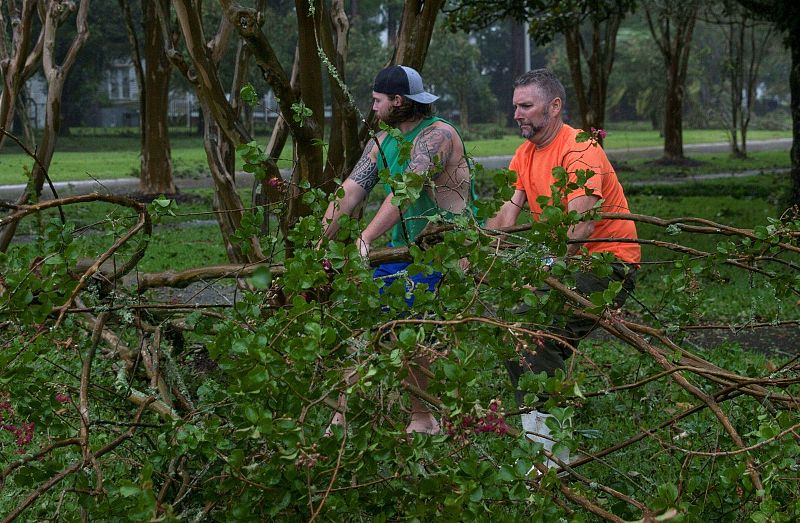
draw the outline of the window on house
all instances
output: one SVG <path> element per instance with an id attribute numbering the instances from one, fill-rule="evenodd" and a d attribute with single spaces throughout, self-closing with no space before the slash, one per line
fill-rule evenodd
<path id="1" fill-rule="evenodd" d="M 122 89 L 121 98 L 126 100 L 130 98 L 130 70 L 127 68 L 120 68 Z"/>
<path id="2" fill-rule="evenodd" d="M 113 100 L 114 99 L 118 99 L 120 95 L 120 79 L 118 76 L 118 71 L 112 70 L 109 73 L 109 98 Z"/>

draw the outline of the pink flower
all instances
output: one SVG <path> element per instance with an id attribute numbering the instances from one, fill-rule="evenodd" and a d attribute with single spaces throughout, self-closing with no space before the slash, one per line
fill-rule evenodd
<path id="1" fill-rule="evenodd" d="M 70 401 L 70 396 L 66 394 L 61 393 L 57 393 L 55 396 L 55 400 L 60 403 L 62 404 L 69 403 Z"/>
<path id="2" fill-rule="evenodd" d="M 332 271 L 332 265 L 329 259 L 324 259 L 320 262 L 323 268 L 326 272 L 328 272 Z"/>

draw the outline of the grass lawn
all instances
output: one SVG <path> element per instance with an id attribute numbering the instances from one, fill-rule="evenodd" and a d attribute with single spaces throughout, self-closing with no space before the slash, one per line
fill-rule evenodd
<path id="1" fill-rule="evenodd" d="M 108 137 L 75 136 L 60 138 L 49 171 L 52 181 L 68 181 L 96 179 L 108 179 L 130 177 L 135 178 L 139 176 L 140 160 L 139 140 L 135 137 L 113 136 Z M 171 147 L 174 173 L 177 178 L 193 178 L 207 175 L 207 161 L 201 138 L 181 136 L 171 141 Z M 21 184 L 26 182 L 26 174 L 34 163 L 28 156 L 7 144 L 0 153 L 0 184 Z M 290 167 L 289 160 L 278 163 L 282 167 Z M 290 154 L 290 148 L 286 148 L 284 154 Z"/>
<path id="2" fill-rule="evenodd" d="M 612 126 L 609 130 L 604 146 L 608 149 L 626 149 L 644 147 L 655 147 L 663 145 L 663 138 L 659 136 L 658 131 L 644 130 L 631 130 L 623 129 L 615 130 Z M 486 139 L 473 141 L 467 140 L 466 146 L 469 153 L 474 157 L 512 155 L 522 142 L 522 138 L 511 129 L 509 134 L 501 138 Z M 715 143 L 721 142 L 726 143 L 728 139 L 724 130 L 698 130 L 686 129 L 683 134 L 684 144 Z M 748 141 L 752 141 L 785 138 L 790 138 L 791 134 L 785 131 L 759 130 L 748 132 Z"/>
<path id="3" fill-rule="evenodd" d="M 52 181 L 66 181 L 134 177 L 138 176 L 140 159 L 139 140 L 134 136 L 108 136 L 77 135 L 59 138 L 49 172 Z M 174 171 L 177 178 L 192 178 L 206 175 L 207 164 L 201 137 L 181 135 L 171 139 L 172 154 Z M 34 163 L 12 143 L 8 141 L 0 152 L 0 184 L 21 184 L 26 182 L 26 173 Z M 521 142 L 521 138 L 509 128 L 509 134 L 501 138 L 467 141 L 466 146 L 469 153 L 475 157 L 512 155 Z M 609 130 L 606 146 L 611 149 L 618 148 L 656 146 L 662 143 L 656 131 L 622 129 L 616 132 L 613 128 Z M 723 130 L 685 130 L 684 139 L 685 144 L 698 143 L 723 142 L 727 139 Z M 759 140 L 791 137 L 787 131 L 754 131 L 749 134 L 749 140 Z M 730 168 L 713 165 L 724 161 L 729 164 L 738 162 L 734 160 L 726 161 L 726 154 L 716 154 L 709 162 L 709 172 Z M 623 168 L 641 170 L 644 160 L 625 161 Z M 290 146 L 284 149 L 285 160 L 278 164 L 283 168 L 290 167 Z M 782 166 L 789 166 L 788 153 L 774 161 Z M 742 162 L 742 168 L 729 167 L 735 170 L 745 170 L 750 163 Z M 705 161 L 705 155 L 692 155 L 697 159 Z M 259 137 L 260 143 L 266 143 L 266 137 Z M 763 161 L 756 158 L 756 164 Z"/>
<path id="4" fill-rule="evenodd" d="M 776 299 L 775 290 L 769 278 L 756 274 L 750 275 L 745 270 L 721 265 L 717 270 L 695 274 L 697 288 L 687 284 L 684 297 L 693 301 L 693 322 L 731 321 L 736 323 L 772 321 L 778 319 L 797 319 L 800 315 L 795 299 Z M 715 190 L 719 186 L 699 184 L 694 188 L 707 194 L 664 196 L 656 193 L 633 195 L 628 200 L 633 211 L 663 218 L 693 217 L 704 218 L 723 224 L 748 229 L 758 225 L 768 225 L 768 217 L 777 215 L 777 207 L 768 199 L 746 196 L 741 194 L 725 195 Z M 675 271 L 673 261 L 682 259 L 685 255 L 662 248 L 644 245 L 642 252 L 643 266 L 639 276 L 636 294 L 652 311 L 668 315 L 672 302 L 663 298 L 667 284 L 667 276 Z M 727 236 L 685 233 L 673 234 L 663 228 L 645 224 L 637 224 L 640 238 L 675 243 L 705 252 L 717 253 L 717 243 L 730 241 Z M 800 261 L 800 257 L 782 255 L 783 260 Z M 777 265 L 766 266 L 771 270 L 780 269 Z"/>
<path id="5" fill-rule="evenodd" d="M 698 164 L 690 166 L 672 165 L 661 165 L 648 158 L 639 158 L 622 161 L 611 159 L 620 180 L 623 184 L 630 181 L 662 181 L 666 180 L 677 181 L 696 175 L 752 171 L 769 172 L 786 170 L 790 169 L 790 158 L 788 150 L 757 151 L 749 153 L 746 159 L 734 158 L 724 153 L 702 153 L 692 154 L 689 158 Z"/>

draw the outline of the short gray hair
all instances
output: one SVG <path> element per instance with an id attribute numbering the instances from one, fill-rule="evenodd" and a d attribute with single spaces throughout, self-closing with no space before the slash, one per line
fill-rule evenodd
<path id="1" fill-rule="evenodd" d="M 514 84 L 514 89 L 524 86 L 533 85 L 538 88 L 548 101 L 550 101 L 557 97 L 561 99 L 563 107 L 566 102 L 566 95 L 564 87 L 557 77 L 548 68 L 541 68 L 526 72 L 517 78 Z"/>

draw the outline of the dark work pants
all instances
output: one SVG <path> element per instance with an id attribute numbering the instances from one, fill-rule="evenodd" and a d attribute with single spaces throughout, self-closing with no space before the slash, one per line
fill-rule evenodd
<path id="1" fill-rule="evenodd" d="M 537 374 L 543 371 L 550 377 L 554 375 L 558 369 L 565 370 L 565 361 L 573 354 L 569 348 L 548 338 L 543 338 L 541 343 L 520 354 L 520 358 L 506 361 L 506 366 L 515 390 L 515 397 L 518 407 L 524 407 L 524 392 L 518 389 L 519 380 L 524 372 L 532 372 Z M 614 305 L 619 308 L 634 290 L 636 270 L 634 266 L 618 263 L 612 264 L 613 272 L 610 276 L 601 278 L 591 273 L 579 273 L 575 275 L 577 291 L 587 297 L 592 293 L 604 291 L 612 281 L 623 281 L 623 287 L 614 299 Z M 561 322 L 556 320 L 555 325 L 548 329 L 549 332 L 563 338 L 571 345 L 575 346 L 595 328 L 596 322 L 582 318 L 570 317 Z M 539 393 L 541 403 L 548 399 Z"/>

